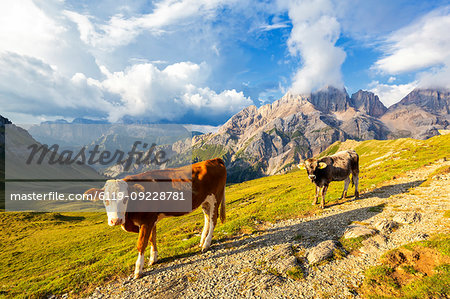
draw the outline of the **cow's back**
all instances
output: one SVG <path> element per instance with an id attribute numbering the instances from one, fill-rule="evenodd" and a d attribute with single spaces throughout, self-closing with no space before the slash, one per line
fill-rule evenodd
<path id="1" fill-rule="evenodd" d="M 130 183 L 136 182 L 144 186 L 144 188 L 150 190 L 152 183 L 160 181 L 172 181 L 174 185 L 178 182 L 192 182 L 192 210 L 198 208 L 207 196 L 212 194 L 217 197 L 223 195 L 225 184 L 226 186 L 226 168 L 222 159 L 218 158 L 204 161 L 178 168 L 159 170 L 154 170 L 135 175 L 127 176 L 124 180 Z M 179 214 L 177 213 L 169 213 L 172 214 Z"/>
<path id="2" fill-rule="evenodd" d="M 221 158 L 213 159 L 196 163 L 192 165 L 192 175 L 193 209 L 196 209 L 203 201 L 207 196 L 212 194 L 217 197 L 223 196 L 224 189 L 226 184 L 226 168 Z"/>
<path id="3" fill-rule="evenodd" d="M 353 150 L 342 151 L 338 152 L 331 156 L 325 157 L 320 160 L 326 163 L 331 167 L 326 171 L 329 181 L 338 180 L 344 180 L 352 173 L 354 169 L 358 169 L 359 159 L 357 153 Z"/>

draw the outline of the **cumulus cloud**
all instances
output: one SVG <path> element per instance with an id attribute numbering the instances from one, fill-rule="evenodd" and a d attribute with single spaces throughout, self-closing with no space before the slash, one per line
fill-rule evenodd
<path id="1" fill-rule="evenodd" d="M 11 53 L 0 54 L 0 100 L 3 104 L 4 111 L 27 113 L 36 115 L 45 114 L 61 115 L 65 117 L 106 117 L 113 122 L 119 121 L 123 116 L 128 116 L 155 121 L 163 120 L 176 121 L 190 112 L 190 116 L 201 115 L 205 118 L 213 120 L 218 116 L 229 116 L 247 106 L 253 104 L 251 100 L 235 90 L 227 90 L 217 93 L 209 88 L 201 86 L 208 75 L 208 67 L 205 63 L 199 64 L 184 62 L 172 64 L 161 70 L 151 63 L 134 64 L 123 71 L 111 72 L 104 66 L 100 67 L 106 79 L 99 80 L 88 77 L 81 73 L 77 73 L 71 77 L 64 76 L 56 69 L 38 59 Z"/>
<path id="2" fill-rule="evenodd" d="M 340 25 L 335 14 L 335 8 L 332 2 L 328 0 L 320 0 L 298 1 L 280 1 L 281 7 L 286 7 L 293 26 L 288 41 L 289 50 L 291 55 L 296 56 L 300 56 L 302 64 L 294 76 L 291 90 L 292 92 L 301 94 L 310 92 L 328 85 L 332 85 L 338 87 L 343 87 L 341 70 L 341 66 L 346 57 L 345 51 L 335 45 L 340 35 Z"/>
<path id="3" fill-rule="evenodd" d="M 395 85 L 396 84 L 384 84 L 377 81 L 374 81 L 369 84 L 369 90 L 377 95 L 386 107 L 388 107 L 398 102 L 402 99 L 408 94 L 415 88 L 417 87 L 417 81 L 411 83 Z"/>
<path id="4" fill-rule="evenodd" d="M 446 34 L 450 26 L 450 5 L 431 12 L 412 24 L 396 31 L 389 36 L 385 42 L 384 51 L 385 55 L 374 64 L 372 68 L 387 74 L 399 74 L 414 71 L 421 71 L 417 77 L 419 87 L 449 87 L 450 50 L 450 35 Z"/>
<path id="5" fill-rule="evenodd" d="M 9 30 L 0 30 L 0 97 L 2 114 L 13 115 L 22 121 L 27 119 L 31 121 L 59 118 L 71 119 L 77 117 L 106 118 L 112 121 L 117 121 L 126 116 L 155 121 L 161 120 L 218 123 L 253 102 L 242 93 L 230 88 L 215 90 L 208 87 L 211 76 L 210 63 L 189 63 L 190 58 L 207 59 L 202 51 L 209 51 L 216 57 L 220 56 L 220 43 L 214 42 L 205 50 L 198 50 L 195 46 L 173 41 L 184 34 L 178 30 L 186 25 L 211 20 L 217 10 L 235 0 L 201 0 L 159 1 L 149 14 L 128 13 L 124 10 L 120 10 L 123 14 L 114 14 L 103 21 L 97 11 L 96 16 L 67 10 L 71 8 L 63 2 L 34 2 L 30 0 L 18 0 L 7 4 L 0 4 L 0 26 Z M 175 49 L 170 57 L 161 56 L 145 43 L 153 43 L 153 39 L 137 39 L 138 35 L 148 31 L 156 39 L 163 30 L 173 30 L 171 39 L 161 42 L 162 51 L 168 52 Z M 131 47 L 112 52 L 114 48 L 129 43 Z M 196 45 L 204 42 L 205 36 L 196 35 Z M 198 57 L 189 52 L 189 46 L 193 47 Z M 141 44 L 135 47 L 133 41 Z M 153 55 L 147 56 L 148 51 Z"/>
<path id="6" fill-rule="evenodd" d="M 211 117 L 219 115 L 230 115 L 252 104 L 251 100 L 235 90 L 227 90 L 217 93 L 207 87 L 200 87 L 208 75 L 209 71 L 206 63 L 198 64 L 187 62 L 171 64 L 162 70 L 149 63 L 134 65 L 122 72 L 110 73 L 104 66 L 100 68 L 107 78 L 102 81 L 95 81 L 96 86 L 113 94 L 119 95 L 122 101 L 122 106 L 110 111 L 110 121 L 116 121 L 125 115 L 142 117 L 147 116 L 156 120 L 162 119 L 175 120 L 190 112 L 201 114 L 206 113 Z"/>
<path id="7" fill-rule="evenodd" d="M 72 77 L 67 77 L 63 75 L 55 68 L 39 59 L 27 56 L 7 52 L 0 54 L 0 99 L 4 111 L 17 112 L 35 114 L 47 114 L 51 113 L 70 116 L 83 114 L 90 115 L 104 115 L 113 106 L 102 98 L 102 91 L 95 86 L 83 74 L 77 74 Z"/>

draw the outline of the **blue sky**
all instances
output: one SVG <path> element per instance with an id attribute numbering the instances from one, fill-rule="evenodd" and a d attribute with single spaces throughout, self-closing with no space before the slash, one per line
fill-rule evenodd
<path id="1" fill-rule="evenodd" d="M 350 94 L 360 89 L 371 90 L 388 106 L 398 101 L 413 89 L 419 87 L 450 87 L 450 7 L 448 1 L 297 0 L 258 1 L 216 0 L 111 1 L 16 0 L 0 3 L 0 114 L 18 123 L 34 123 L 61 118 L 69 120 L 79 117 L 119 121 L 124 117 L 138 119 L 207 125 L 219 125 L 244 107 L 254 104 L 258 106 L 272 102 L 287 93 L 306 94 L 327 86 L 345 87 Z"/>

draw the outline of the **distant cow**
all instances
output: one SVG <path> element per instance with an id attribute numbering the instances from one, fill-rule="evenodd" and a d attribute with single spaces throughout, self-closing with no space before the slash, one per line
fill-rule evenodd
<path id="1" fill-rule="evenodd" d="M 84 193 L 99 200 L 104 195 L 103 201 L 106 207 L 110 205 L 116 205 L 113 213 L 108 211 L 108 223 L 110 226 L 121 225 L 125 231 L 139 233 L 137 245 L 138 253 L 138 258 L 136 262 L 134 277 L 137 278 L 141 277 L 144 263 L 144 253 L 150 239 L 151 248 L 150 265 L 157 261 L 156 228 L 156 223 L 163 218 L 173 216 L 179 216 L 187 214 L 201 206 L 205 217 L 205 222 L 200 243 L 203 252 L 209 249 L 219 213 L 219 205 L 220 207 L 220 218 L 223 223 L 226 217 L 225 212 L 225 197 L 226 169 L 224 163 L 221 159 L 213 159 L 180 168 L 164 170 L 157 170 L 158 176 L 165 175 L 170 182 L 170 174 L 176 174 L 179 178 L 179 173 L 186 172 L 192 167 L 192 207 L 191 211 L 185 212 L 135 212 L 127 211 L 127 207 L 128 201 L 126 197 L 122 200 L 110 200 L 107 195 L 123 191 L 125 196 L 135 192 L 145 192 L 147 188 L 145 182 L 148 181 L 154 181 L 155 171 L 151 171 L 135 175 L 128 176 L 122 180 L 108 180 L 102 189 L 91 188 Z"/>
<path id="2" fill-rule="evenodd" d="M 350 181 L 350 174 L 352 174 L 352 180 L 355 187 L 355 198 L 359 197 L 358 187 L 359 181 L 359 155 L 353 150 L 348 150 L 339 152 L 331 156 L 327 156 L 319 159 L 311 158 L 304 161 L 304 165 L 311 180 L 316 186 L 316 190 L 315 199 L 313 204 L 317 204 L 320 188 L 322 188 L 321 192 L 322 197 L 321 202 L 321 208 L 324 208 L 325 196 L 329 185 L 331 181 L 340 181 L 345 180 L 345 184 L 341 199 L 346 197 L 348 188 Z"/>

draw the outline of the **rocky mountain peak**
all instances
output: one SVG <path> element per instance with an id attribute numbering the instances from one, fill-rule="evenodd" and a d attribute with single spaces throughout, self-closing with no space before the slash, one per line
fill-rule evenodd
<path id="1" fill-rule="evenodd" d="M 367 91 L 360 90 L 351 96 L 351 104 L 354 108 L 371 116 L 376 117 L 380 117 L 388 110 L 380 100 L 378 96 L 371 92 Z"/>
<path id="2" fill-rule="evenodd" d="M 421 139 L 425 139 L 439 134 L 439 130 L 446 130 L 450 125 L 450 91 L 439 89 L 416 89 L 411 92 L 397 104 L 391 106 L 381 119 L 392 131 L 390 138 L 409 137 Z"/>
<path id="3" fill-rule="evenodd" d="M 320 90 L 311 94 L 309 99 L 312 104 L 319 110 L 325 113 L 328 113 L 347 110 L 350 106 L 350 99 L 346 90 L 337 88 L 332 86 L 328 86 Z"/>
<path id="4" fill-rule="evenodd" d="M 414 105 L 421 108 L 426 111 L 432 113 L 436 113 L 440 115 L 450 115 L 450 90 L 446 89 L 414 89 L 404 98 L 398 103 L 392 106 L 391 110 L 403 106 Z"/>

